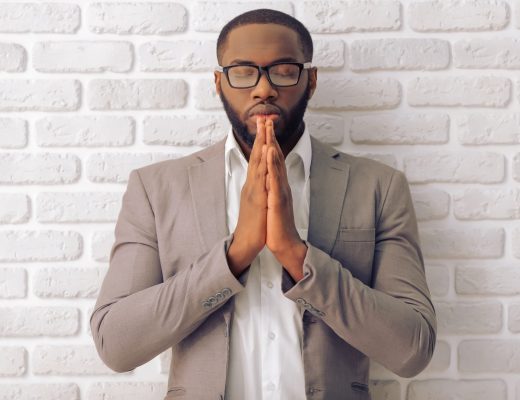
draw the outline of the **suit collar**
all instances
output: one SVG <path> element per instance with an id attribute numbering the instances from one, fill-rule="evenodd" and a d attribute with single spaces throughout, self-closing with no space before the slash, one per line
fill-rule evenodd
<path id="1" fill-rule="evenodd" d="M 312 158 L 310 176 L 310 199 L 309 222 L 308 241 L 313 245 L 330 254 L 335 241 L 339 227 L 348 182 L 349 172 L 349 163 L 340 160 L 340 153 L 333 148 L 311 137 L 312 151 Z"/>

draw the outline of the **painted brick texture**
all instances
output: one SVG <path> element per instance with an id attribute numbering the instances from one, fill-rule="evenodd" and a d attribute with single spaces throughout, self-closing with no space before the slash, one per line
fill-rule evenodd
<path id="1" fill-rule="evenodd" d="M 273 8 L 295 16 L 307 26 L 314 40 L 314 65 L 318 67 L 318 86 L 304 118 L 311 134 L 344 152 L 373 159 L 403 171 L 408 179 L 417 216 L 427 279 L 438 317 L 438 339 L 432 363 L 417 377 L 402 379 L 373 362 L 370 388 L 373 400 L 520 400 L 520 271 L 520 79 L 520 3 L 515 0 L 322 0 L 284 1 L 228 0 L 0 1 L 0 400 L 43 400 L 164 399 L 171 357 L 168 350 L 130 373 L 114 373 L 101 362 L 93 346 L 88 320 L 109 263 L 116 219 L 131 170 L 191 153 L 225 138 L 230 125 L 214 87 L 215 46 L 220 29 L 235 15 L 257 8 Z"/>

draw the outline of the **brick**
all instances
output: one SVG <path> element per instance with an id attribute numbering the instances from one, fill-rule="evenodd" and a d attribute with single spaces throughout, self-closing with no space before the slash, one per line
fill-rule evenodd
<path id="1" fill-rule="evenodd" d="M 376 39 L 354 40 L 350 47 L 351 65 L 351 69 L 355 71 L 386 70 L 436 70 L 445 69 L 449 66 L 450 60 L 450 45 L 448 41 L 436 39 L 396 38 L 391 39 Z"/>
<path id="2" fill-rule="evenodd" d="M 105 365 L 100 359 L 94 346 L 88 345 L 56 345 L 54 346 L 36 346 L 32 354 L 33 372 L 36 375 L 98 375 L 103 374 L 112 375 L 116 373 Z"/>
<path id="3" fill-rule="evenodd" d="M 503 256 L 504 252 L 505 231 L 501 228 L 493 228 L 479 229 L 475 228 L 459 229 L 440 229 L 431 228 L 421 230 L 420 234 L 423 254 L 427 257 L 434 259 L 446 258 L 461 259 L 488 259 L 499 258 Z"/>
<path id="4" fill-rule="evenodd" d="M 474 106 L 485 107 L 505 107 L 510 100 L 512 87 L 511 81 L 507 78 L 492 76 L 471 77 L 463 76 L 452 76 L 450 77 L 417 77 L 410 80 L 408 86 L 407 91 L 408 103 L 412 106 L 463 106 L 470 107 Z"/>
<path id="5" fill-rule="evenodd" d="M 443 265 L 434 265 L 428 264 L 425 269 L 426 274 L 427 282 L 431 295 L 435 297 L 442 297 L 447 295 L 449 291 L 450 283 L 450 278 L 449 271 L 447 267 Z"/>
<path id="6" fill-rule="evenodd" d="M 11 268 L 8 267 L 4 268 L 0 268 L 0 299 L 8 299 L 25 298 L 27 291 L 27 274 L 25 269 L 17 267 Z M 1 357 L 0 360 L 1 363 Z"/>
<path id="7" fill-rule="evenodd" d="M 115 239 L 113 230 L 109 231 L 98 231 L 93 233 L 91 241 L 91 249 L 92 259 L 99 262 L 108 262 L 111 249 Z"/>
<path id="8" fill-rule="evenodd" d="M 303 14 L 300 19 L 305 26 L 313 33 L 330 33 L 360 31 L 379 31 L 398 30 L 401 26 L 400 3 L 397 1 L 376 1 L 372 2 L 358 1 L 335 1 L 331 2 L 319 1 L 305 1 L 303 7 Z"/>
<path id="9" fill-rule="evenodd" d="M 507 112 L 505 113 L 474 113 L 457 116 L 457 127 L 459 140 L 462 144 L 471 145 L 511 144 L 520 144 L 520 113 L 515 113 Z"/>
<path id="10" fill-rule="evenodd" d="M 0 337 L 33 337 L 42 336 L 59 337 L 75 335 L 78 331 L 79 327 L 79 313 L 77 308 L 69 307 L 11 307 L 0 308 L 0 320 L 2 320 L 0 327 Z"/>
<path id="11" fill-rule="evenodd" d="M 166 109 L 179 108 L 185 106 L 188 90 L 186 82 L 180 79 L 127 79 L 123 80 L 103 79 L 96 79 L 91 81 L 89 85 L 88 102 L 90 108 L 96 110 L 153 109 Z"/>
<path id="12" fill-rule="evenodd" d="M 48 80 L 39 79 L 35 80 L 27 80 L 19 79 L 15 80 L 3 79 L 0 82 L 0 111 L 68 111 L 77 110 L 80 104 L 81 86 L 79 81 L 62 79 Z"/>
<path id="13" fill-rule="evenodd" d="M 48 231 L 0 231 L 0 261 L 14 262 L 47 261 L 68 261 L 78 259 L 82 253 L 82 238 L 78 233 L 47 230 Z"/>
<path id="14" fill-rule="evenodd" d="M 459 371 L 463 372 L 482 373 L 480 372 L 491 373 L 520 373 L 520 341 L 512 339 L 490 339 L 488 340 L 465 340 L 460 343 L 458 349 L 458 359 Z"/>
<path id="15" fill-rule="evenodd" d="M 133 48 L 131 44 L 127 42 L 105 41 L 101 42 L 87 41 L 71 41 L 69 42 L 39 42 L 34 45 L 33 52 L 33 64 L 36 71 L 45 72 L 60 72 L 64 73 L 71 72 L 128 72 L 132 68 L 133 58 Z"/>
<path id="16" fill-rule="evenodd" d="M 37 198 L 36 205 L 36 214 L 38 222 L 115 222 L 121 207 L 121 201 L 122 193 L 116 192 L 77 192 L 71 193 L 59 192 L 57 193 L 40 193 Z"/>
<path id="17" fill-rule="evenodd" d="M 437 341 L 432 359 L 431 360 L 425 371 L 426 373 L 439 372 L 447 370 L 449 368 L 450 364 L 451 351 L 448 343 L 443 341 Z"/>
<path id="18" fill-rule="evenodd" d="M 514 14 L 514 24 L 517 29 L 520 29 L 520 7 L 517 2 L 513 10 Z M 517 400 L 518 398 L 520 396 L 517 396 Z"/>
<path id="19" fill-rule="evenodd" d="M 8 149 L 13 148 L 23 148 L 27 146 L 27 139 L 28 133 L 27 124 L 25 120 L 17 118 L 0 118 L 0 148 Z"/>
<path id="20" fill-rule="evenodd" d="M 512 168 L 513 176 L 514 180 L 520 182 L 520 153 L 516 153 L 513 158 L 513 164 Z"/>
<path id="21" fill-rule="evenodd" d="M 24 347 L 4 346 L 0 348 L 0 353 L 3 357 L 0 357 L 0 377 L 10 377 L 23 376 L 27 369 L 27 358 L 26 351 Z M 0 396 L 1 394 L 1 388 L 0 390 Z"/>
<path id="22" fill-rule="evenodd" d="M 413 183 L 443 182 L 462 183 L 498 183 L 503 181 L 505 173 L 505 159 L 502 154 L 487 152 L 480 152 L 476 153 L 466 152 L 433 152 L 431 153 L 421 154 L 405 157 L 404 160 L 405 172 L 409 181 Z"/>
<path id="23" fill-rule="evenodd" d="M 133 118 L 129 117 L 101 116 L 84 116 L 64 117 L 61 116 L 57 117 L 49 117 L 37 120 L 35 126 L 37 135 L 36 140 L 38 145 L 44 147 L 111 147 L 128 146 L 134 144 L 135 130 L 135 122 Z"/>
<path id="24" fill-rule="evenodd" d="M 508 310 L 508 328 L 510 332 L 515 333 L 519 333 L 520 331 L 520 304 L 510 304 Z"/>
<path id="25" fill-rule="evenodd" d="M 113 400 L 138 400 L 142 399 L 153 400 L 163 400 L 164 395 L 167 391 L 167 382 L 98 382 L 90 385 L 87 392 L 87 400 L 104 400 L 108 399 Z"/>
<path id="26" fill-rule="evenodd" d="M 0 384 L 0 398 L 7 400 L 78 400 L 80 399 L 79 388 L 75 383 L 25 383 L 21 384 Z"/>
<path id="27" fill-rule="evenodd" d="M 456 41 L 453 46 L 453 54 L 454 66 L 458 68 L 475 68 L 482 69 L 486 68 L 501 69 L 516 69 L 520 68 L 520 40 L 513 38 L 501 37 L 500 39 L 496 38 L 480 38 Z"/>
<path id="28" fill-rule="evenodd" d="M 373 360 L 370 361 L 370 366 L 369 375 L 371 380 L 380 380 L 378 381 L 385 380 L 389 380 L 398 379 L 399 377 L 386 368 L 384 367 L 380 364 Z"/>
<path id="29" fill-rule="evenodd" d="M 170 2 L 120 2 L 114 3 L 102 2 L 92 4 L 88 7 L 87 14 L 88 26 L 91 32 L 102 34 L 106 33 L 121 34 L 158 35 L 164 35 L 186 31 L 187 25 L 187 10 L 181 4 Z"/>
<path id="30" fill-rule="evenodd" d="M 509 15 L 507 6 L 504 1 L 496 0 L 483 1 L 435 0 L 429 1 L 414 1 L 409 6 L 409 22 L 410 26 L 413 30 L 423 32 L 446 31 L 469 31 L 498 30 L 504 28 L 507 24 L 509 20 Z"/>
<path id="31" fill-rule="evenodd" d="M 159 354 L 159 359 L 160 363 L 159 372 L 162 374 L 169 374 L 172 356 L 171 348 Z"/>
<path id="32" fill-rule="evenodd" d="M 513 253 L 516 258 L 520 258 L 520 228 L 514 228 L 512 232 L 512 247 Z"/>
<path id="33" fill-rule="evenodd" d="M 437 189 L 425 189 L 421 190 L 412 190 L 412 197 L 416 216 L 419 221 L 426 221 L 442 219 L 448 216 L 450 204 L 450 195 L 445 191 Z"/>
<path id="34" fill-rule="evenodd" d="M 394 108 L 398 106 L 401 100 L 401 89 L 398 81 L 390 78 L 366 78 L 336 79 L 326 78 L 321 81 L 309 103 L 309 107 L 315 109 L 328 108 L 344 110 L 385 109 Z"/>
<path id="35" fill-rule="evenodd" d="M 467 400 L 487 400 L 491 399 L 498 400 L 507 400 L 507 390 L 505 382 L 501 380 L 491 380 L 487 379 L 471 380 L 428 379 L 430 380 L 413 381 L 409 384 L 407 394 L 407 400 L 444 400 L 448 399 Z"/>
<path id="36" fill-rule="evenodd" d="M 341 144 L 343 142 L 345 134 L 345 122 L 343 117 L 321 114 L 312 113 L 310 114 L 306 114 L 304 120 L 307 128 L 312 136 L 323 142 L 333 145 Z"/>
<path id="37" fill-rule="evenodd" d="M 194 92 L 195 108 L 201 110 L 223 110 L 223 106 L 219 96 L 217 94 L 215 88 L 215 84 L 213 80 L 207 79 L 197 79 Z"/>
<path id="38" fill-rule="evenodd" d="M 520 272 L 517 267 L 477 266 L 463 266 L 461 265 L 456 267 L 455 278 L 455 289 L 458 294 L 467 295 L 515 295 L 520 294 L 520 288 L 517 283 L 520 278 Z"/>
<path id="39" fill-rule="evenodd" d="M 371 396 L 374 399 L 397 400 L 401 400 L 401 392 L 400 383 L 397 381 L 377 381 L 371 380 L 369 385 Z"/>
<path id="40" fill-rule="evenodd" d="M 140 70 L 148 72 L 167 72 L 202 71 L 213 71 L 218 63 L 216 56 L 216 41 L 188 40 L 178 40 L 176 41 L 162 41 L 145 43 L 139 47 Z"/>
<path id="41" fill-rule="evenodd" d="M 501 302 L 481 301 L 479 302 L 461 302 L 451 303 L 439 302 L 435 303 L 435 307 L 437 316 L 438 334 L 485 334 L 498 333 L 502 327 L 502 306 Z"/>
<path id="42" fill-rule="evenodd" d="M 150 145 L 198 146 L 209 146 L 224 138 L 227 134 L 230 128 L 230 124 L 227 118 L 221 115 L 197 115 L 193 116 L 150 116 L 144 119 L 143 124 L 143 142 Z"/>
<path id="43" fill-rule="evenodd" d="M 341 40 L 313 40 L 313 56 L 312 65 L 322 69 L 339 69 L 346 65 L 346 51 L 344 42 Z"/>
<path id="44" fill-rule="evenodd" d="M 0 43 L 0 71 L 5 72 L 21 72 L 25 70 L 26 66 L 26 53 L 25 49 L 21 45 L 14 43 Z"/>
<path id="45" fill-rule="evenodd" d="M 102 268 L 82 268 L 67 267 L 63 268 L 48 268 L 39 270 L 34 279 L 33 286 L 34 294 L 39 297 L 44 298 L 96 298 L 103 279 L 106 273 L 106 269 Z"/>
<path id="46" fill-rule="evenodd" d="M 32 154 L 24 153 L 5 153 L 0 155 L 0 184 L 63 184 L 76 182 L 79 178 L 80 174 L 80 162 L 77 156 L 69 154 L 45 153 L 36 153 Z"/>
<path id="47" fill-rule="evenodd" d="M 6 224 L 23 223 L 28 221 L 30 216 L 30 200 L 27 195 L 16 193 L 0 193 L 0 224 Z"/>
<path id="48" fill-rule="evenodd" d="M 191 17 L 190 25 L 195 31 L 204 32 L 220 32 L 224 25 L 234 17 L 247 11 L 262 8 L 267 8 L 281 11 L 290 15 L 294 15 L 293 8 L 291 2 L 285 1 L 272 1 L 270 2 L 250 1 L 196 1 L 190 13 Z"/>
<path id="49" fill-rule="evenodd" d="M 5 1 L 0 4 L 0 32 L 11 33 L 25 33 L 29 32 L 38 33 L 74 33 L 80 27 L 80 8 L 77 4 L 55 3 L 43 3 L 36 2 L 32 3 L 20 2 L 9 3 Z"/>
<path id="50" fill-rule="evenodd" d="M 469 188 L 462 192 L 454 193 L 453 197 L 454 201 L 454 214 L 457 219 L 467 220 L 504 219 L 520 219 L 520 189 L 515 189 L 511 188 L 505 189 Z"/>
<path id="51" fill-rule="evenodd" d="M 367 152 L 356 152 L 352 153 L 349 153 L 355 156 L 358 156 L 370 159 L 384 164 L 397 169 L 398 165 L 396 157 L 392 154 L 369 153 Z"/>
<path id="52" fill-rule="evenodd" d="M 391 113 L 377 114 L 372 114 L 366 115 L 353 116 L 350 128 L 350 135 L 352 142 L 363 144 L 436 144 L 447 143 L 449 136 L 449 116 L 446 114 L 440 114 L 436 113 L 432 114 L 416 114 L 396 115 Z"/>
<path id="53" fill-rule="evenodd" d="M 124 183 L 128 182 L 128 178 L 131 170 L 165 160 L 178 157 L 176 154 L 164 153 L 103 153 L 101 154 L 92 154 L 87 160 L 86 167 L 87 177 L 90 181 L 100 183 Z"/>

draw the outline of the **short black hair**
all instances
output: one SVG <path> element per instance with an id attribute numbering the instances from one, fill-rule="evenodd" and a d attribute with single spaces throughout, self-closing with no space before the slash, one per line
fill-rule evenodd
<path id="1" fill-rule="evenodd" d="M 312 61 L 313 51 L 313 44 L 311 36 L 306 27 L 299 21 L 290 15 L 276 10 L 268 9 L 256 9 L 244 13 L 237 16 L 231 20 L 222 28 L 217 41 L 217 58 L 219 65 L 221 65 L 222 55 L 229 33 L 234 29 L 241 26 L 251 24 L 266 24 L 271 23 L 286 26 L 297 33 L 302 51 L 306 62 Z"/>

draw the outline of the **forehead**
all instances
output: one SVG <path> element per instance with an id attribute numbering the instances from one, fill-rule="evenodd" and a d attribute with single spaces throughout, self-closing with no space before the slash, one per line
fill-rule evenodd
<path id="1" fill-rule="evenodd" d="M 251 61 L 257 64 L 263 65 L 281 58 L 291 58 L 295 61 L 303 62 L 305 61 L 297 33 L 288 27 L 276 24 L 248 24 L 234 29 L 229 33 L 222 56 L 223 65 L 228 65 L 238 59 L 244 61 Z"/>

